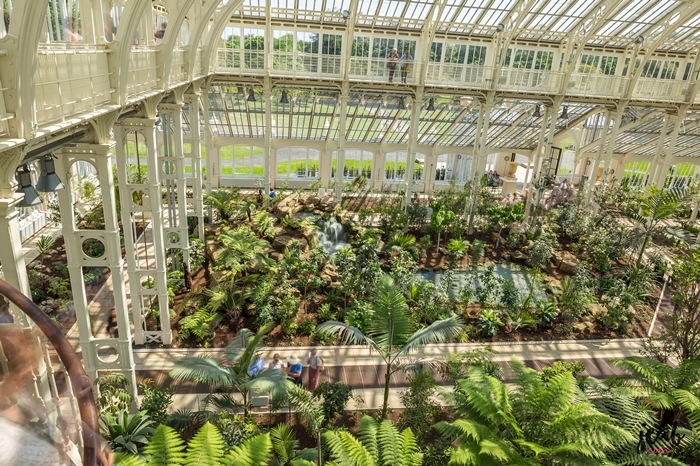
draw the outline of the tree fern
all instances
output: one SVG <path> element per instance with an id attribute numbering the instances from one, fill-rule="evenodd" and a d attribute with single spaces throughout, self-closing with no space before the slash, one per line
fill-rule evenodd
<path id="1" fill-rule="evenodd" d="M 378 464 L 369 452 L 360 441 L 351 434 L 343 431 L 330 431 L 324 433 L 323 436 L 330 453 L 331 458 L 340 466 L 375 466 Z"/>
<path id="2" fill-rule="evenodd" d="M 124 452 L 117 452 L 115 455 L 114 466 L 147 466 L 147 462 L 143 457 L 129 454 Z"/>
<path id="3" fill-rule="evenodd" d="M 376 421 L 372 417 L 364 415 L 360 422 L 360 428 L 358 432 L 357 437 L 367 450 L 375 461 L 376 463 L 379 459 L 379 444 L 378 439 L 379 427 Z"/>
<path id="4" fill-rule="evenodd" d="M 224 449 L 224 441 L 218 429 L 208 421 L 202 427 L 196 435 L 190 440 L 187 453 L 185 459 L 184 465 L 189 466 L 208 466 L 206 465 L 218 466 L 223 455 Z"/>
<path id="5" fill-rule="evenodd" d="M 235 447 L 224 459 L 221 464 L 235 466 L 266 466 L 272 457 L 272 445 L 269 433 L 260 434 L 248 439 L 240 445 Z"/>
<path id="6" fill-rule="evenodd" d="M 150 443 L 144 449 L 144 454 L 148 457 L 147 466 L 178 466 L 182 465 L 185 459 L 185 444 L 174 429 L 165 425 L 161 424 L 156 429 L 152 436 Z"/>

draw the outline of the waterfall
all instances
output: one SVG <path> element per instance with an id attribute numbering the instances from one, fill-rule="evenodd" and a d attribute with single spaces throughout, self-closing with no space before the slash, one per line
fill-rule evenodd
<path id="1" fill-rule="evenodd" d="M 331 216 L 327 221 L 321 220 L 319 223 L 317 235 L 318 235 L 319 244 L 331 255 L 335 253 L 347 245 L 348 237 L 348 232 L 346 227 L 338 222 L 334 216 Z"/>

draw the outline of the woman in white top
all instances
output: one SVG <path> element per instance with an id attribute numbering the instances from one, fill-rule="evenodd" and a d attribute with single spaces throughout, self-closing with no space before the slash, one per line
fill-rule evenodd
<path id="1" fill-rule="evenodd" d="M 281 370 L 284 369 L 284 363 L 281 361 L 279 353 L 275 353 L 272 360 L 269 365 L 269 369 L 277 369 Z"/>
<path id="2" fill-rule="evenodd" d="M 308 387 L 309 391 L 313 393 L 318 386 L 319 385 L 320 373 L 323 370 L 324 366 L 323 360 L 317 354 L 317 349 L 312 349 L 309 353 L 307 363 L 309 367 L 309 385 Z"/>

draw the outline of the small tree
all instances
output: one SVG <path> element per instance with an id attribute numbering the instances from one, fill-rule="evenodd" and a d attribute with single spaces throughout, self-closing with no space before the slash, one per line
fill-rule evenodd
<path id="1" fill-rule="evenodd" d="M 490 222 L 498 227 L 498 236 L 495 248 L 499 247 L 502 230 L 509 227 L 514 223 L 523 221 L 525 217 L 524 214 L 524 207 L 522 203 L 518 203 L 513 205 L 505 205 L 495 204 L 485 210 Z"/>
<path id="2" fill-rule="evenodd" d="M 700 357 L 700 249 L 694 249 L 679 257 L 673 267 L 673 277 L 672 282 L 674 290 L 671 299 L 675 305 L 671 320 L 668 324 L 668 332 L 666 337 L 672 341 L 681 359 L 696 359 Z"/>

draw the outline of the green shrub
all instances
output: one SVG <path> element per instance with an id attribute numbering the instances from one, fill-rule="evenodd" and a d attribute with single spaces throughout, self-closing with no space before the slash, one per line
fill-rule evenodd
<path id="1" fill-rule="evenodd" d="M 165 423 L 168 417 L 167 410 L 172 403 L 174 390 L 173 386 L 164 387 L 154 384 L 152 379 L 146 378 L 138 385 L 143 393 L 140 410 L 146 412 L 155 425 Z"/>
<path id="2" fill-rule="evenodd" d="M 332 383 L 324 381 L 319 384 L 313 394 L 317 398 L 322 398 L 321 404 L 324 416 L 326 422 L 332 422 L 337 414 L 343 414 L 348 401 L 355 398 L 352 395 L 353 390 L 352 386 L 343 383 L 339 381 Z"/>
<path id="3" fill-rule="evenodd" d="M 555 318 L 559 311 L 557 308 L 556 302 L 552 301 L 540 301 L 537 305 L 533 313 L 533 317 L 537 320 L 537 325 L 542 328 L 547 328 L 551 326 Z"/>
<path id="4" fill-rule="evenodd" d="M 485 242 L 479 240 L 475 240 L 472 244 L 471 250 L 471 254 L 472 264 L 476 265 L 481 259 L 484 255 L 485 249 Z"/>
<path id="5" fill-rule="evenodd" d="M 538 268 L 543 268 L 554 254 L 554 250 L 550 244 L 542 239 L 537 239 L 530 242 L 529 255 L 529 260 L 533 267 Z"/>
<path id="6" fill-rule="evenodd" d="M 324 322 L 332 320 L 337 320 L 337 315 L 335 311 L 331 310 L 331 304 L 325 301 L 320 307 L 318 311 L 318 319 L 320 322 Z"/>
<path id="7" fill-rule="evenodd" d="M 104 280 L 103 267 L 83 267 L 83 277 L 85 285 L 95 285 L 100 283 Z"/>
<path id="8" fill-rule="evenodd" d="M 496 310 L 488 309 L 481 309 L 477 319 L 477 327 L 481 332 L 483 336 L 490 337 L 497 335 L 500 329 L 504 325 Z"/>
<path id="9" fill-rule="evenodd" d="M 300 336 L 311 336 L 314 334 L 315 330 L 317 324 L 316 319 L 310 316 L 307 316 L 302 318 L 299 324 L 298 329 Z"/>
<path id="10" fill-rule="evenodd" d="M 433 399 L 437 391 L 437 385 L 431 372 L 422 368 L 417 372 L 409 376 L 409 383 L 408 387 L 400 392 L 400 400 L 405 409 L 401 414 L 399 419 L 400 429 L 411 428 L 419 444 L 424 442 L 429 431 L 425 427 L 434 425 L 440 410 L 440 405 Z"/>

